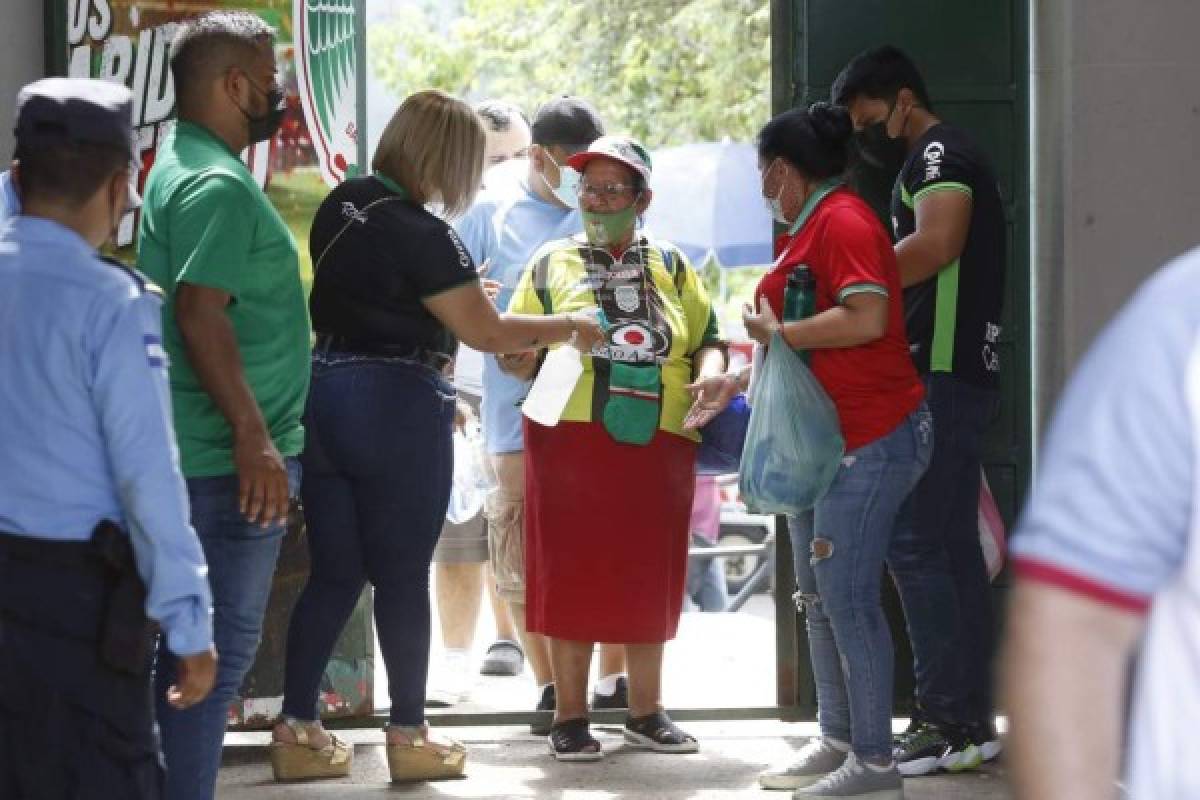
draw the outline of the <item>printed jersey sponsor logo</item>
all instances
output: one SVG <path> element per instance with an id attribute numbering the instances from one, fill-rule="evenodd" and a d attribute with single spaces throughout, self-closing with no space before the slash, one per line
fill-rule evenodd
<path id="1" fill-rule="evenodd" d="M 343 202 L 341 205 L 342 215 L 345 219 L 356 222 L 360 224 L 366 224 L 368 220 L 368 216 L 365 209 L 360 211 L 352 202 Z"/>
<path id="2" fill-rule="evenodd" d="M 452 228 L 447 225 L 446 230 L 447 234 L 457 252 L 459 265 L 465 269 L 472 269 L 472 264 L 471 259 L 464 246 Z"/>
<path id="3" fill-rule="evenodd" d="M 985 341 L 982 350 L 983 363 L 986 371 L 996 373 L 1000 372 L 1000 360 L 998 348 L 998 342 L 1002 326 L 988 321 L 985 325 Z"/>
<path id="4" fill-rule="evenodd" d="M 941 167 L 945 153 L 945 147 L 941 142 L 935 141 L 929 144 L 925 149 L 923 155 L 925 163 L 925 171 L 924 182 L 939 180 L 941 176 Z"/>
<path id="5" fill-rule="evenodd" d="M 608 356 L 611 360 L 629 363 L 654 363 L 661 357 L 665 357 L 669 348 L 669 341 L 665 335 L 640 321 L 630 321 L 613 328 L 609 335 Z"/>

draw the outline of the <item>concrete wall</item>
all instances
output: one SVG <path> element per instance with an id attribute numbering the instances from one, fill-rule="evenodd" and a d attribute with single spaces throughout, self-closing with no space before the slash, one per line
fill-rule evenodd
<path id="1" fill-rule="evenodd" d="M 0 164 L 7 164 L 13 149 L 12 129 L 16 94 L 22 85 L 43 76 L 44 52 L 43 19 L 44 0 L 4 0 L 3 23 L 0 27 Z"/>
<path id="2" fill-rule="evenodd" d="M 1070 369 L 1105 322 L 1147 275 L 1172 257 L 1200 244 L 1200 51 L 1195 43 L 1200 27 L 1200 2 L 1185 0 L 1031 0 L 1032 42 L 1034 241 L 1036 338 L 1035 353 L 1036 404 L 1041 415 L 1049 406 Z"/>

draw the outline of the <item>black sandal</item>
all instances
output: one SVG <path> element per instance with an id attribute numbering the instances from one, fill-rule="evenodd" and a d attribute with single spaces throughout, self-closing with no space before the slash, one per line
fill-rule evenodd
<path id="1" fill-rule="evenodd" d="M 551 752 L 558 761 L 577 762 L 592 762 L 600 760 L 603 756 L 601 745 L 590 733 L 589 720 L 585 718 L 578 718 L 553 724 L 550 729 L 548 740 Z"/>
<path id="2" fill-rule="evenodd" d="M 665 712 L 660 710 L 652 714 L 638 718 L 628 717 L 625 724 L 625 739 L 627 743 L 661 753 L 696 753 L 699 748 L 696 738 L 685 732 L 676 725 Z"/>

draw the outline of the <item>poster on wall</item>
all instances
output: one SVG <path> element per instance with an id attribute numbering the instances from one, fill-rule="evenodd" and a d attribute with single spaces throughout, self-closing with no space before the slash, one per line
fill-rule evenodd
<path id="1" fill-rule="evenodd" d="M 311 279 L 307 248 L 308 228 L 313 212 L 330 187 L 359 173 L 364 143 L 360 142 L 359 61 L 362 53 L 360 0 L 64 0 L 65 5 L 66 73 L 72 77 L 92 77 L 124 83 L 133 92 L 135 125 L 139 141 L 143 182 L 158 147 L 171 128 L 175 109 L 174 87 L 169 67 L 170 43 L 181 21 L 208 10 L 241 9 L 257 14 L 275 29 L 279 79 L 286 92 L 287 112 L 277 136 L 246 151 L 242 157 L 292 229 L 300 247 L 306 285 Z M 133 245 L 136 229 L 136 214 L 124 218 L 117 240 L 121 248 Z"/>
<path id="2" fill-rule="evenodd" d="M 312 284 L 307 235 L 315 211 L 331 187 L 359 173 L 366 144 L 361 140 L 360 63 L 364 53 L 362 0 L 46 0 L 66 42 L 59 70 L 72 77 L 92 77 L 121 83 L 132 89 L 142 182 L 153 165 L 157 149 L 172 128 L 175 111 L 174 85 L 169 67 L 170 44 L 182 20 L 210 10 L 235 9 L 256 13 L 276 31 L 275 45 L 280 84 L 285 90 L 287 112 L 276 136 L 243 152 L 243 159 L 297 239 L 304 285 Z M 308 562 L 302 515 L 294 514 L 280 554 L 258 658 L 245 683 L 242 699 L 230 709 L 231 724 L 254 727 L 267 724 L 281 711 L 283 662 L 288 619 L 307 576 Z M 373 712 L 373 642 L 369 598 L 363 597 L 338 645 L 322 682 L 319 705 L 324 716 L 361 716 Z M 135 212 L 121 221 L 118 255 L 132 263 L 137 221 Z"/>

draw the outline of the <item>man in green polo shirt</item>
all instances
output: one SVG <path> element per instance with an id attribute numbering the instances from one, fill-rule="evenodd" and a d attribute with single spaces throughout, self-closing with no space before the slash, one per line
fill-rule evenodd
<path id="1" fill-rule="evenodd" d="M 228 708 L 254 658 L 289 505 L 299 485 L 298 456 L 305 442 L 301 419 L 310 375 L 310 330 L 294 238 L 238 156 L 244 148 L 274 136 L 284 108 L 273 51 L 273 31 L 260 18 L 245 12 L 213 12 L 183 25 L 174 40 L 171 61 L 179 111 L 175 129 L 161 146 L 146 185 L 138 244 L 140 269 L 165 289 L 164 343 L 170 358 L 170 381 L 177 437 L 191 504 L 192 521 L 206 553 L 214 599 L 214 638 L 219 658 L 216 686 L 207 700 L 184 711 L 158 706 L 171 800 L 209 800 L 213 796 Z M 175 659 L 162 648 L 156 678 L 164 686 L 174 681 Z"/>

